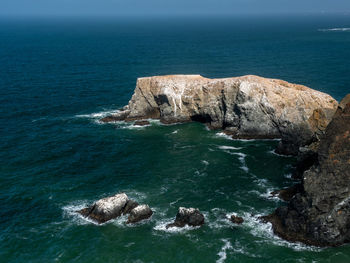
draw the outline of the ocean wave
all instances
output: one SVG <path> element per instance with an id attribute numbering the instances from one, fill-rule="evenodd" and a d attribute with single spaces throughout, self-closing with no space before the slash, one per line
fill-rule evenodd
<path id="1" fill-rule="evenodd" d="M 209 162 L 205 160 L 201 160 L 202 163 L 207 166 L 209 165 Z"/>
<path id="2" fill-rule="evenodd" d="M 225 261 L 227 257 L 226 251 L 232 249 L 233 249 L 233 248 L 230 241 L 227 239 L 221 239 L 222 242 L 224 242 L 224 244 L 221 249 L 219 253 L 217 254 L 219 257 L 218 261 L 217 259 L 216 262 L 217 263 L 221 263 L 225 262 Z"/>
<path id="3" fill-rule="evenodd" d="M 91 119 L 102 118 L 111 115 L 116 114 L 120 112 L 120 110 L 104 110 L 106 111 L 101 111 L 96 113 L 84 114 L 75 115 L 74 117 L 79 118 L 93 118 Z"/>
<path id="4" fill-rule="evenodd" d="M 350 32 L 350 28 L 331 28 L 327 29 L 318 29 L 318 31 L 325 32 Z"/>
<path id="5" fill-rule="evenodd" d="M 272 151 L 268 151 L 267 153 L 271 154 L 281 157 L 289 158 L 294 156 L 291 155 L 284 155 L 276 153 L 276 151 L 274 150 L 270 150 Z"/>
<path id="6" fill-rule="evenodd" d="M 63 217 L 66 218 L 70 218 L 74 224 L 81 225 L 91 224 L 98 225 L 98 223 L 88 218 L 83 216 L 76 211 L 78 211 L 88 206 L 88 202 L 86 201 L 77 201 L 73 203 L 62 207 L 63 213 Z"/>
<path id="7" fill-rule="evenodd" d="M 289 242 L 280 238 L 274 234 L 271 223 L 265 223 L 261 222 L 260 217 L 269 213 L 268 211 L 264 212 L 266 213 L 253 215 L 249 213 L 245 212 L 243 216 L 244 221 L 242 226 L 248 228 L 251 234 L 257 237 L 263 238 L 265 241 L 263 242 L 271 243 L 277 246 L 281 246 L 290 248 L 296 251 L 320 251 L 321 249 L 316 247 L 310 246 L 305 245 L 301 243 L 295 243 Z"/>
<path id="8" fill-rule="evenodd" d="M 172 227 L 166 228 L 167 225 L 172 223 L 174 222 L 174 218 L 170 219 L 167 219 L 161 220 L 157 222 L 153 229 L 157 231 L 161 231 L 171 233 L 185 233 L 192 230 L 198 229 L 201 227 L 199 226 L 193 227 L 187 225 L 181 228 L 182 227 Z"/>
<path id="9" fill-rule="evenodd" d="M 222 132 L 218 132 L 220 133 L 216 133 L 215 136 L 215 137 L 224 138 L 229 140 L 233 140 L 234 139 L 230 136 Z"/>
<path id="10" fill-rule="evenodd" d="M 218 146 L 219 149 L 226 150 L 239 150 L 243 148 L 241 147 L 228 146 L 222 145 L 224 146 Z"/>

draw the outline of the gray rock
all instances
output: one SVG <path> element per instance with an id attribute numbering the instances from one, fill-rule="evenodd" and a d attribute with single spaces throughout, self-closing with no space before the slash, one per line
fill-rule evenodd
<path id="1" fill-rule="evenodd" d="M 124 208 L 128 202 L 129 200 L 126 194 L 124 193 L 120 193 L 122 194 L 117 194 L 111 197 L 104 198 L 99 200 L 92 205 L 91 207 L 83 209 L 79 211 L 78 212 L 84 216 L 89 218 L 99 223 L 100 224 L 120 216 L 122 213 Z"/>
<path id="2" fill-rule="evenodd" d="M 231 222 L 232 222 L 236 224 L 242 224 L 244 222 L 243 218 L 238 216 L 233 215 L 232 214 L 230 218 Z"/>
<path id="3" fill-rule="evenodd" d="M 271 215 L 263 218 L 272 223 L 275 233 L 284 238 L 291 241 L 300 241 L 308 244 L 320 246 L 335 246 L 350 242 L 350 93 L 340 103 L 338 109 L 320 141 L 315 162 L 303 175 L 303 189 L 292 198 L 287 206 L 280 207 Z"/>
<path id="4" fill-rule="evenodd" d="M 165 227 L 167 228 L 172 227 L 183 227 L 187 225 L 190 226 L 200 226 L 204 224 L 204 218 L 203 214 L 198 210 L 200 209 L 192 208 L 188 208 L 180 207 L 176 216 L 174 223 L 169 224 Z"/>
<path id="5" fill-rule="evenodd" d="M 131 210 L 127 222 L 127 224 L 132 223 L 136 223 L 142 220 L 150 218 L 152 216 L 153 212 L 149 207 L 148 205 L 139 205 Z"/>

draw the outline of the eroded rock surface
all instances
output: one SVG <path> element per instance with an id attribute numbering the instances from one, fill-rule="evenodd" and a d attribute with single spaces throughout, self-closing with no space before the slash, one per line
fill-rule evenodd
<path id="1" fill-rule="evenodd" d="M 93 220 L 100 224 L 123 215 L 129 214 L 128 218 L 127 223 L 135 223 L 150 217 L 153 213 L 148 205 L 139 205 L 136 201 L 129 199 L 125 193 L 121 193 L 113 196 L 101 199 L 96 202 L 91 206 L 78 211 L 77 212 L 84 216 Z"/>
<path id="2" fill-rule="evenodd" d="M 117 194 L 113 196 L 101 199 L 96 202 L 90 207 L 83 209 L 79 211 L 78 212 L 84 216 L 89 218 L 99 223 L 103 223 L 107 221 L 115 218 L 120 216 L 123 212 L 124 207 L 125 207 L 129 200 L 126 194 L 124 193 L 120 193 L 122 194 Z"/>
<path id="3" fill-rule="evenodd" d="M 136 223 L 142 220 L 150 218 L 152 216 L 153 212 L 149 207 L 148 205 L 139 205 L 130 211 L 130 214 L 128 218 L 127 223 Z"/>
<path id="4" fill-rule="evenodd" d="M 103 121 L 113 121 L 123 119 L 127 121 L 149 119 L 147 118 L 159 119 L 164 123 L 170 123 L 196 121 L 206 123 L 209 127 L 224 130 L 235 138 L 283 138 L 278 149 L 279 153 L 296 154 L 300 146 L 309 144 L 320 136 L 329 122 L 337 107 L 337 103 L 331 96 L 311 89 L 301 85 L 292 84 L 281 80 L 263 78 L 256 76 L 246 76 L 234 78 L 214 79 L 205 78 L 199 75 L 172 75 L 138 78 L 135 91 L 128 105 L 116 115 L 104 118 Z"/>
<path id="5" fill-rule="evenodd" d="M 275 233 L 288 240 L 293 241 L 300 241 L 308 244 L 320 246 L 336 246 L 350 241 L 350 93 L 340 103 L 338 109 L 320 141 L 315 162 L 310 169 L 306 170 L 303 175 L 303 191 L 295 195 L 291 200 L 287 206 L 280 207 L 271 215 L 264 218 L 272 223 Z"/>
<path id="6" fill-rule="evenodd" d="M 165 227 L 167 228 L 172 227 L 183 227 L 187 225 L 190 226 L 200 226 L 204 224 L 204 215 L 198 210 L 200 209 L 192 208 L 188 208 L 180 207 L 176 216 L 174 223 L 169 224 Z"/>

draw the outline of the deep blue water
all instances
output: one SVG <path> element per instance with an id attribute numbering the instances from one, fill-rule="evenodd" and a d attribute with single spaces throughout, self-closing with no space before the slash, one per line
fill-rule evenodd
<path id="1" fill-rule="evenodd" d="M 136 19 L 0 19 L 0 203 L 0 262 L 238 262 L 312 262 L 350 262 L 349 246 L 327 249 L 319 249 L 283 241 L 273 235 L 269 226 L 260 224 L 256 217 L 273 211 L 281 202 L 268 196 L 269 191 L 293 184 L 290 174 L 294 159 L 273 155 L 276 141 L 232 141 L 198 124 L 164 126 L 154 122 L 150 127 L 138 128 L 131 125 L 102 125 L 97 122 L 98 117 L 126 104 L 133 93 L 137 77 L 167 74 L 200 74 L 206 77 L 228 77 L 250 74 L 283 79 L 329 93 L 339 101 L 350 89 L 350 28 L 350 16 L 312 16 L 276 17 Z M 140 202 L 149 204 L 156 212 L 151 220 L 133 227 L 125 226 L 122 219 L 100 226 L 85 221 L 73 211 L 102 197 L 114 194 L 122 190 Z M 188 229 L 178 232 L 164 231 L 164 225 L 175 217 L 178 206 L 192 206 L 200 208 L 206 216 L 206 225 L 199 229 Z M 235 212 L 246 219 L 242 226 L 232 226 L 225 217 Z M 344 27 L 346 30 L 321 30 Z"/>

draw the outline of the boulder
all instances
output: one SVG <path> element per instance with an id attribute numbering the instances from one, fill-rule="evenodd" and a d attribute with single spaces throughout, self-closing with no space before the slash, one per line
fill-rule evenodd
<path id="1" fill-rule="evenodd" d="M 153 212 L 149 207 L 148 205 L 138 205 L 137 207 L 133 208 L 130 212 L 130 214 L 127 221 L 127 224 L 132 223 L 136 223 L 142 220 L 150 218 L 152 216 Z"/>
<path id="2" fill-rule="evenodd" d="M 200 226 L 204 224 L 204 218 L 203 214 L 198 210 L 200 209 L 192 208 L 188 208 L 180 207 L 176 216 L 174 223 L 169 224 L 165 227 L 167 228 L 172 227 L 183 227 L 187 225 L 190 226 Z"/>
<path id="3" fill-rule="evenodd" d="M 106 222 L 110 220 L 118 217 L 124 214 L 124 215 L 130 213 L 134 208 L 138 206 L 138 203 L 134 201 L 129 199 L 125 193 L 121 193 L 113 196 L 101 199 L 96 202 L 92 206 L 76 211 L 85 217 L 89 218 L 95 221 L 100 224 Z"/>
<path id="4" fill-rule="evenodd" d="M 149 118 L 157 119 L 166 124 L 193 121 L 205 123 L 211 128 L 224 130 L 235 138 L 253 139 L 258 138 L 282 138 L 281 142 L 278 148 L 278 153 L 291 154 L 297 154 L 299 147 L 309 144 L 318 139 L 329 122 L 337 107 L 337 102 L 330 96 L 324 93 L 316 91 L 301 85 L 293 84 L 278 79 L 269 79 L 251 75 L 233 78 L 215 79 L 210 79 L 197 75 L 170 75 L 168 76 L 160 76 L 139 78 L 133 95 L 127 106 L 125 106 L 121 112 L 109 118 L 123 119 L 127 121 L 148 119 Z M 108 122 L 108 117 L 103 119 Z"/>
<path id="5" fill-rule="evenodd" d="M 296 194 L 286 206 L 279 207 L 273 214 L 263 218 L 267 221 L 271 222 L 275 233 L 283 238 L 292 241 L 299 241 L 309 244 L 319 246 L 336 246 L 350 241 L 350 129 L 350 93 L 340 103 L 336 113 L 320 139 L 316 160 L 312 166 L 302 174 L 303 191 Z"/>
<path id="6" fill-rule="evenodd" d="M 232 214 L 230 218 L 231 222 L 232 222 L 236 224 L 242 224 L 244 222 L 243 218 L 238 216 L 233 215 Z"/>

